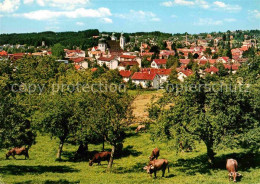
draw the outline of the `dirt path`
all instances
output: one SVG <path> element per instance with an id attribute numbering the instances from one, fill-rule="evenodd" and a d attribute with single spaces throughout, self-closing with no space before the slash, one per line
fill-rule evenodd
<path id="1" fill-rule="evenodd" d="M 148 107 L 151 102 L 151 100 L 154 96 L 155 99 L 153 100 L 158 100 L 159 97 L 163 96 L 163 92 L 162 90 L 158 90 L 150 93 L 138 94 L 133 103 L 133 113 L 135 117 L 135 123 L 139 123 L 144 122 L 144 121 L 149 119 L 148 116 Z"/>

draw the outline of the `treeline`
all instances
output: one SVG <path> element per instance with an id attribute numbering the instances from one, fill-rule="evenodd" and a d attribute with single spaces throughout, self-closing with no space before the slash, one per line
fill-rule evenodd
<path id="1" fill-rule="evenodd" d="M 49 31 L 48 32 L 32 33 L 27 33 L 15 34 L 17 33 L 9 34 L 1 34 L 0 37 L 0 45 L 7 44 L 13 44 L 11 45 L 19 44 L 24 45 L 24 44 L 37 47 L 42 45 L 42 41 L 44 41 L 46 46 L 52 46 L 57 43 L 61 43 L 64 46 L 70 49 L 74 46 L 78 46 L 82 49 L 84 49 L 97 45 L 98 40 L 93 38 L 93 36 L 98 36 L 99 34 L 99 30 L 95 29 L 91 29 L 89 30 L 74 32 L 57 32 L 57 33 Z"/>

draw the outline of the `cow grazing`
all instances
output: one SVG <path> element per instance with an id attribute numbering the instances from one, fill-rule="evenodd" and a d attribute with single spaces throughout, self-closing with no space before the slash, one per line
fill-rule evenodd
<path id="1" fill-rule="evenodd" d="M 98 165 L 101 165 L 101 161 L 107 161 L 109 162 L 111 154 L 111 152 L 109 152 L 105 151 L 105 152 L 96 153 L 93 157 L 92 160 L 89 160 L 89 166 L 92 166 L 94 162 L 95 163 L 98 163 Z"/>
<path id="2" fill-rule="evenodd" d="M 229 179 L 230 181 L 233 176 L 233 181 L 236 182 L 236 177 L 242 176 L 241 175 L 241 174 L 237 172 L 238 163 L 237 162 L 235 159 L 227 159 L 226 168 L 228 170 L 229 174 L 228 173 Z"/>
<path id="3" fill-rule="evenodd" d="M 157 148 L 155 148 L 152 152 L 150 158 L 149 156 L 150 161 L 155 160 L 153 159 L 158 159 L 159 155 L 159 151 L 161 151 Z"/>
<path id="4" fill-rule="evenodd" d="M 151 177 L 153 172 L 156 179 L 156 176 L 157 178 L 156 173 L 157 171 L 162 170 L 162 177 L 164 177 L 165 171 L 168 166 L 168 171 L 169 173 L 169 169 L 168 160 L 164 159 L 159 159 L 157 160 L 150 161 L 148 165 L 143 168 L 143 169 L 147 171 L 147 173 L 151 175 Z"/>
<path id="5" fill-rule="evenodd" d="M 8 151 L 6 155 L 6 159 L 7 159 L 11 156 L 15 159 L 16 159 L 15 156 L 16 155 L 25 155 L 25 159 L 28 158 L 29 160 L 28 148 L 23 147 L 19 148 L 15 147 L 16 148 L 13 148 Z"/>
<path id="6" fill-rule="evenodd" d="M 135 131 L 137 133 L 140 131 L 142 131 L 146 129 L 146 126 L 144 125 L 138 125 L 138 126 Z"/>

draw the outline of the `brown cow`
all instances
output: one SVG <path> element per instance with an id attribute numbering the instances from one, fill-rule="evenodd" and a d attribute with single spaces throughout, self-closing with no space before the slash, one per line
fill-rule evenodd
<path id="1" fill-rule="evenodd" d="M 140 130 L 141 131 L 146 129 L 146 126 L 144 125 L 138 125 L 138 126 L 135 131 L 137 134 Z"/>
<path id="2" fill-rule="evenodd" d="M 236 182 L 236 177 L 242 176 L 241 175 L 241 174 L 237 172 L 238 163 L 237 162 L 235 159 L 227 159 L 226 168 L 228 170 L 229 174 L 228 173 L 229 179 L 230 181 L 232 176 L 233 176 L 233 181 Z"/>
<path id="3" fill-rule="evenodd" d="M 101 161 L 107 161 L 109 162 L 111 154 L 111 152 L 108 152 L 107 151 L 103 152 L 97 153 L 94 155 L 92 160 L 89 160 L 89 166 L 92 166 L 94 162 L 95 163 L 98 163 L 98 165 L 101 165 Z"/>
<path id="4" fill-rule="evenodd" d="M 158 159 L 159 155 L 159 151 L 161 151 L 157 148 L 155 148 L 152 152 L 151 156 L 149 157 L 150 161 L 155 160 L 153 159 Z"/>
<path id="5" fill-rule="evenodd" d="M 25 159 L 28 158 L 29 160 L 28 148 L 22 147 L 20 148 L 17 147 L 13 148 L 7 152 L 6 157 L 6 159 L 10 158 L 8 157 L 11 156 L 15 159 L 16 159 L 15 156 L 16 155 L 25 155 Z"/>
<path id="6" fill-rule="evenodd" d="M 147 173 L 151 175 L 151 177 L 153 172 L 156 179 L 156 176 L 157 178 L 156 173 L 158 170 L 162 170 L 162 177 L 164 177 L 165 171 L 168 166 L 168 172 L 169 174 L 169 169 L 168 160 L 164 159 L 160 159 L 156 160 L 150 161 L 148 165 L 143 168 L 143 169 L 147 171 Z"/>

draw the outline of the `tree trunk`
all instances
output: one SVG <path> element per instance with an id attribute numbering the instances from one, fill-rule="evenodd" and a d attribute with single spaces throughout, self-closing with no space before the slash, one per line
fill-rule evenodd
<path id="1" fill-rule="evenodd" d="M 105 138 L 103 137 L 102 147 L 102 151 L 104 151 L 105 147 Z"/>
<path id="2" fill-rule="evenodd" d="M 112 167 L 114 158 L 115 150 L 116 149 L 114 145 L 112 147 L 111 155 L 108 166 L 108 169 L 111 169 Z"/>
<path id="3" fill-rule="evenodd" d="M 207 153 L 208 161 L 211 166 L 213 166 L 215 162 L 215 156 L 214 158 L 215 154 L 213 150 L 213 144 L 206 144 L 207 148 Z"/>
<path id="4" fill-rule="evenodd" d="M 57 157 L 55 157 L 59 160 L 61 160 L 61 156 L 64 143 L 64 140 L 60 140 L 59 149 L 58 147 Z"/>

